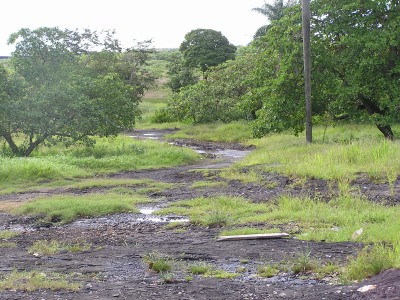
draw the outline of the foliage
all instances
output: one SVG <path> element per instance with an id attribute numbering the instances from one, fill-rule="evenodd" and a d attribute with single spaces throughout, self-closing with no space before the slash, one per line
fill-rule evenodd
<path id="1" fill-rule="evenodd" d="M 179 51 L 182 53 L 187 65 L 191 67 L 198 68 L 204 73 L 211 67 L 216 66 L 228 60 L 231 60 L 235 58 L 236 47 L 230 43 L 226 37 L 220 32 L 210 29 L 197 29 L 191 31 L 185 35 L 185 40 L 180 44 Z"/>
<path id="2" fill-rule="evenodd" d="M 252 102 L 261 102 L 262 104 L 256 114 L 257 118 L 253 123 L 253 136 L 260 137 L 270 132 L 279 132 L 292 128 L 296 134 L 304 129 L 304 104 L 302 54 L 301 16 L 299 6 L 294 6 L 287 10 L 285 16 L 271 26 L 266 35 L 255 41 L 255 46 L 261 49 L 258 62 L 254 69 L 252 78 L 254 89 L 249 97 Z"/>
<path id="3" fill-rule="evenodd" d="M 172 267 L 172 259 L 169 257 L 156 251 L 154 251 L 147 253 L 143 258 L 144 262 L 147 264 L 149 269 L 153 271 L 158 273 L 162 273 L 170 271 Z"/>
<path id="4" fill-rule="evenodd" d="M 169 79 L 166 85 L 174 92 L 177 93 L 182 88 L 194 84 L 198 81 L 198 77 L 194 73 L 194 68 L 186 64 L 184 59 L 182 53 L 177 51 L 178 52 L 174 52 L 168 60 L 167 70 L 167 74 Z"/>
<path id="5" fill-rule="evenodd" d="M 189 272 L 195 275 L 201 275 L 205 274 L 209 272 L 213 269 L 213 266 L 205 262 L 196 262 L 198 263 L 194 263 L 188 266 Z"/>
<path id="6" fill-rule="evenodd" d="M 187 86 L 180 89 L 179 93 L 174 94 L 169 101 L 167 108 L 163 109 L 164 117 L 167 120 L 187 120 L 196 123 L 207 123 L 219 121 L 225 123 L 243 119 L 254 119 L 256 111 L 260 102 L 254 102 L 253 100 L 243 101 L 242 98 L 251 93 L 252 82 L 248 81 L 246 76 L 251 73 L 256 63 L 257 57 L 257 49 L 250 47 L 241 51 L 235 61 L 231 60 L 209 69 L 207 80 L 202 80 L 196 84 Z M 160 112 L 159 119 L 163 115 Z"/>
<path id="7" fill-rule="evenodd" d="M 257 268 L 257 274 L 262 277 L 270 278 L 276 276 L 279 272 L 279 268 L 278 270 L 277 266 L 269 264 L 265 264 L 267 265 L 263 265 Z"/>
<path id="8" fill-rule="evenodd" d="M 334 1 L 319 0 L 314 3 L 314 10 L 316 15 L 314 27 L 315 44 L 320 45 L 317 54 L 321 55 L 315 58 L 315 68 L 325 74 L 329 72 L 337 84 L 329 86 L 325 85 L 325 92 L 330 98 L 330 108 L 337 114 L 348 113 L 350 118 L 365 120 L 375 123 L 385 137 L 392 139 L 394 135 L 390 125 L 400 121 L 399 115 L 400 91 L 399 83 L 400 73 L 400 42 L 399 38 L 400 30 L 398 19 L 400 15 L 400 5 L 395 1 L 366 1 L 362 0 L 352 1 L 348 0 Z"/>
<path id="9" fill-rule="evenodd" d="M 313 97 L 313 116 L 328 116 L 334 120 L 346 118 L 358 121 L 367 121 L 375 124 L 385 137 L 390 138 L 394 136 L 390 125 L 398 122 L 399 92 L 399 43 L 398 34 L 400 30 L 397 20 L 400 10 L 397 4 L 384 1 L 331 1 L 319 0 L 313 2 L 312 35 L 312 83 Z M 271 132 L 278 132 L 292 128 L 296 134 L 304 129 L 304 87 L 302 63 L 301 14 L 300 6 L 296 5 L 286 10 L 284 16 L 272 24 L 266 34 L 253 43 L 264 50 L 259 57 L 260 64 L 254 69 L 254 83 L 256 87 L 252 92 L 251 98 L 262 101 L 262 107 L 257 113 L 257 119 L 254 123 L 254 136 L 259 137 Z"/>
<path id="10" fill-rule="evenodd" d="M 114 39 L 113 32 L 106 32 L 103 38 L 97 32 L 61 30 L 57 28 L 39 28 L 35 30 L 22 29 L 10 36 L 9 43 L 16 43 L 16 48 L 11 57 L 11 70 L 7 71 L 0 65 L 1 82 L 0 87 L 0 134 L 6 140 L 14 155 L 29 156 L 39 144 L 52 145 L 58 141 L 65 141 L 71 144 L 81 140 L 89 143 L 91 135 L 106 136 L 115 135 L 125 129 L 132 128 L 139 113 L 138 106 L 141 97 L 154 79 L 141 68 L 147 61 L 147 49 L 140 46 L 136 49 L 128 49 L 123 53 L 118 41 Z M 16 136 L 24 136 L 24 141 L 19 144 L 15 141 Z"/>
<path id="11" fill-rule="evenodd" d="M 271 4 L 264 2 L 263 6 L 259 8 L 253 8 L 253 11 L 255 11 L 267 17 L 268 21 L 272 22 L 280 19 L 284 16 L 284 12 L 286 8 L 293 6 L 296 2 L 299 2 L 296 0 L 286 0 L 288 1 L 280 0 L 273 0 L 275 1 Z M 268 29 L 273 25 L 269 24 L 261 27 L 257 30 L 254 36 L 255 39 L 259 38 L 264 35 L 265 35 L 268 30 Z"/>
<path id="12" fill-rule="evenodd" d="M 346 0 L 336 1 L 318 0 L 312 2 L 312 88 L 313 116 L 315 121 L 337 122 L 344 119 L 375 124 L 386 138 L 393 139 L 394 135 L 392 125 L 400 121 L 398 112 L 399 108 L 400 46 L 398 18 L 400 14 L 400 6 L 395 2 L 363 0 L 354 1 Z M 252 120 L 253 134 L 257 138 L 274 132 L 280 132 L 290 129 L 297 135 L 304 130 L 305 113 L 302 39 L 301 22 L 301 7 L 295 2 L 286 2 L 279 0 L 256 10 L 275 19 L 268 27 L 267 32 L 239 51 L 237 59 L 208 70 L 208 80 L 186 88 L 172 98 L 168 106 L 160 116 L 166 120 L 184 120 L 200 123 L 207 123 L 217 121 L 227 122 L 237 119 Z M 240 52 L 244 54 L 240 59 Z"/>
<path id="13" fill-rule="evenodd" d="M 352 258 L 349 265 L 347 266 L 343 275 L 344 279 L 351 280 L 361 280 L 378 274 L 382 271 L 396 266 L 396 260 L 398 257 L 398 252 L 389 246 L 385 246 L 383 243 L 379 243 L 372 247 L 366 247 L 358 254 L 356 258 Z M 397 264 L 399 263 L 397 260 Z M 397 247 L 398 250 L 398 244 Z"/>

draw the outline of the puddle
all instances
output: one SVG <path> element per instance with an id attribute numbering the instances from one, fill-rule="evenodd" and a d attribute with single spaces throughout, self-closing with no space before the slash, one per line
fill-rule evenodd
<path id="1" fill-rule="evenodd" d="M 153 222 L 157 223 L 172 222 L 180 222 L 184 223 L 185 222 L 189 222 L 189 219 L 185 217 L 177 216 L 168 216 L 170 215 L 165 216 L 161 216 L 153 215 L 154 212 L 160 209 L 161 208 L 155 207 L 141 207 L 140 209 L 139 207 L 139 212 L 145 216 L 137 218 L 138 221 L 143 222 Z"/>
<path id="2" fill-rule="evenodd" d="M 142 214 L 146 215 L 150 215 L 158 209 L 154 208 L 141 208 L 140 207 L 139 212 Z"/>
<path id="3" fill-rule="evenodd" d="M 112 215 L 106 217 L 102 217 L 89 219 L 84 219 L 78 220 L 70 224 L 69 226 L 74 227 L 97 228 L 103 226 L 128 226 L 137 224 L 142 223 L 167 223 L 178 222 L 183 223 L 191 221 L 187 217 L 170 215 L 164 216 L 153 215 L 154 212 L 161 208 L 155 207 L 140 207 L 139 210 L 140 214 L 134 214 L 128 213 Z"/>
<path id="4" fill-rule="evenodd" d="M 16 225 L 10 225 L 8 226 L 0 226 L 0 230 L 4 230 L 11 231 L 19 233 L 30 232 L 35 231 L 38 229 L 33 227 L 28 226 Z"/>

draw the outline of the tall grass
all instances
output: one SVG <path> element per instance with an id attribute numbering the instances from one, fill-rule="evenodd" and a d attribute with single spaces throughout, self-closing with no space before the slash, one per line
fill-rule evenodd
<path id="1" fill-rule="evenodd" d="M 175 147 L 171 145 L 154 141 L 138 141 L 126 136 L 119 136 L 115 138 L 99 138 L 93 148 L 82 145 L 66 148 L 61 145 L 55 146 L 51 148 L 41 148 L 34 153 L 33 157 L 25 158 L 14 158 L 0 157 L 0 191 L 13 185 L 20 185 L 26 183 L 61 180 L 68 178 L 74 178 L 91 177 L 98 174 L 103 174 L 124 171 L 142 169 L 166 167 L 189 163 L 198 158 L 198 154 L 190 149 Z"/>
<path id="2" fill-rule="evenodd" d="M 289 134 L 272 135 L 259 140 L 251 140 L 259 148 L 249 155 L 239 164 L 241 166 L 264 165 L 264 170 L 303 177 L 342 181 L 354 179 L 360 173 L 368 174 L 372 179 L 393 182 L 400 173 L 400 160 L 395 159 L 400 150 L 400 141 L 388 141 L 379 136 L 375 128 L 363 125 L 347 125 L 331 129 L 324 135 L 322 128 L 316 128 L 314 136 L 314 143 L 306 144 L 303 136 L 295 137 Z"/>

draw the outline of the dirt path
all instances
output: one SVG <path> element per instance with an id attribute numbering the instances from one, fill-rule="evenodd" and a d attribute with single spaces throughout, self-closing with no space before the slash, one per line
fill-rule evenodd
<path id="1" fill-rule="evenodd" d="M 220 171 L 242 157 L 251 149 L 238 145 L 203 143 L 179 140 L 174 143 L 194 146 L 204 153 L 204 159 L 195 165 L 166 169 L 128 172 L 111 175 L 116 178 L 148 178 L 162 182 L 174 183 L 173 188 L 148 194 L 155 201 L 151 206 L 143 207 L 142 214 L 121 214 L 101 218 L 82 220 L 63 226 L 37 227 L 34 218 L 18 217 L 6 214 L 0 214 L 0 229 L 19 230 L 21 234 L 7 241 L 16 243 L 16 248 L 0 247 L 1 263 L 1 273 L 17 270 L 40 270 L 44 272 L 59 272 L 73 275 L 73 281 L 82 283 L 83 288 L 76 292 L 60 291 L 53 292 L 48 290 L 29 292 L 10 290 L 0 292 L 0 299 L 202 299 L 383 299 L 399 299 L 400 291 L 400 271 L 390 270 L 365 282 L 347 286 L 335 285 L 330 277 L 319 278 L 311 274 L 295 275 L 289 271 L 270 278 L 257 277 L 257 269 L 266 262 L 275 263 L 292 261 L 305 252 L 320 262 L 345 262 L 348 257 L 356 253 L 363 246 L 355 243 L 304 242 L 293 238 L 262 240 L 220 242 L 216 240 L 220 229 L 198 227 L 182 221 L 175 228 L 167 229 L 164 225 L 177 220 L 176 215 L 158 219 L 149 214 L 154 206 L 162 206 L 171 201 L 223 194 L 246 197 L 256 202 L 267 201 L 281 194 L 319 194 L 329 198 L 332 194 L 325 182 L 317 180 L 308 182 L 305 187 L 299 188 L 288 178 L 274 174 L 260 174 L 265 181 L 274 182 L 273 188 L 258 184 L 246 184 L 235 180 L 227 181 L 225 186 L 191 189 L 191 182 L 201 180 L 224 180 L 218 176 Z M 54 255 L 44 256 L 30 254 L 27 250 L 37 240 L 57 240 L 72 243 L 85 242 L 91 245 L 89 250 L 73 253 L 65 251 Z M 173 259 L 173 276 L 167 277 L 151 271 L 143 259 L 152 252 Z M 219 270 L 238 274 L 237 278 L 221 279 L 189 274 L 186 266 L 197 262 L 204 262 Z M 24 201 L 36 197 L 38 192 L 3 196 L 0 201 Z M 161 138 L 164 133 L 146 131 L 129 133 L 137 138 Z M 375 198 L 386 197 L 384 193 L 378 194 L 379 190 L 386 191 L 384 186 L 371 187 L 362 182 Z M 368 284 L 377 286 L 370 291 L 364 292 L 356 290 Z M 297 230 L 289 225 L 283 230 Z M 206 168 L 209 172 L 195 172 Z M 253 225 L 265 227 L 266 223 Z"/>

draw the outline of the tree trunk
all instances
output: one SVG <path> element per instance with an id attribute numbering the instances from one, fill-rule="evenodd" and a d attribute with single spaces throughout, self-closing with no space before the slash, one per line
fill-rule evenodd
<path id="1" fill-rule="evenodd" d="M 2 133 L 2 135 L 10 147 L 13 154 L 20 156 L 21 155 L 19 147 L 15 144 L 12 138 L 11 134 L 7 133 Z"/>
<path id="2" fill-rule="evenodd" d="M 394 134 L 392 130 L 390 125 L 384 125 L 376 124 L 377 128 L 382 132 L 386 139 L 393 140 L 394 138 Z"/>
<path id="3" fill-rule="evenodd" d="M 362 103 L 362 107 L 367 111 L 369 115 L 377 114 L 384 115 L 384 111 L 381 110 L 377 105 L 367 98 L 362 95 L 359 95 L 359 99 L 360 98 Z M 376 124 L 377 127 L 383 134 L 387 139 L 392 140 L 394 139 L 394 134 L 392 130 L 390 125 L 388 125 Z"/>

